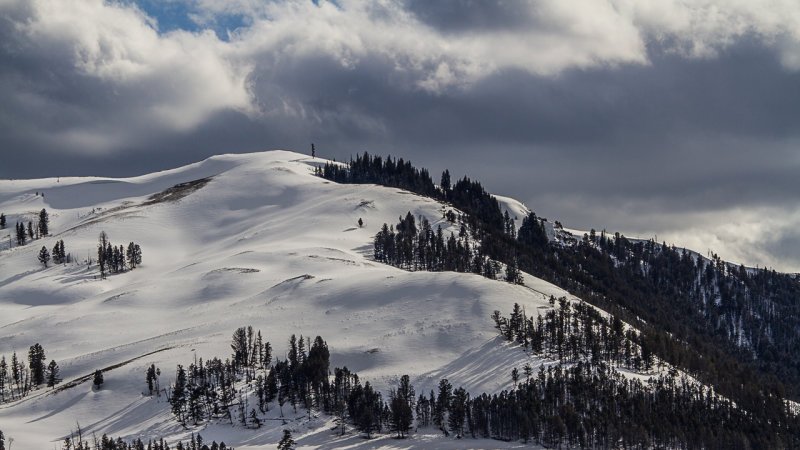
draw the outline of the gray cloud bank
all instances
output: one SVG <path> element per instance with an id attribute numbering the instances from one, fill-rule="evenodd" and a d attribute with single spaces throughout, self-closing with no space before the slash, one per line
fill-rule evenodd
<path id="1" fill-rule="evenodd" d="M 710 248 L 737 262 L 800 272 L 800 188 L 797 175 L 800 163 L 800 8 L 795 1 L 699 1 L 547 0 L 525 2 L 407 1 L 276 2 L 181 0 L 201 25 L 225 14 L 244 14 L 246 26 L 232 31 L 224 41 L 214 31 L 170 31 L 135 3 L 112 3 L 99 0 L 0 0 L 0 178 L 77 174 L 133 175 L 192 162 L 213 154 L 282 148 L 304 151 L 315 141 L 320 155 L 342 159 L 363 151 L 400 156 L 437 171 L 446 168 L 482 180 L 491 191 L 521 199 L 538 213 L 576 228 L 595 228 L 666 240 L 704 252 Z"/>

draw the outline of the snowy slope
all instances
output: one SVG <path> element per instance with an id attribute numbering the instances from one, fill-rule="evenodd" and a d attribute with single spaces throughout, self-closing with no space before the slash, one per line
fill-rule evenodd
<path id="1" fill-rule="evenodd" d="M 289 335 L 322 336 L 331 348 L 331 366 L 345 366 L 383 390 L 393 386 L 400 374 L 409 374 L 418 393 L 431 391 L 442 377 L 473 392 L 495 392 L 511 386 L 510 370 L 529 361 L 521 350 L 499 340 L 489 315 L 497 308 L 507 315 L 516 301 L 530 313 L 549 308 L 548 297 L 568 295 L 565 291 L 525 274 L 525 286 L 516 286 L 470 274 L 407 272 L 371 261 L 372 238 L 384 222 L 393 224 L 406 212 L 427 217 L 433 226 L 456 227 L 442 220 L 443 204 L 399 190 L 371 185 L 340 185 L 313 176 L 313 167 L 326 161 L 290 152 L 277 151 L 253 154 L 216 156 L 186 167 L 129 179 L 75 178 L 0 181 L 0 209 L 8 218 L 7 232 L 17 220 L 33 220 L 42 207 L 49 211 L 51 236 L 12 249 L 2 232 L 0 247 L 0 353 L 8 359 L 15 350 L 24 360 L 29 346 L 38 342 L 45 348 L 47 360 L 57 359 L 65 382 L 109 366 L 126 363 L 105 373 L 104 389 L 93 391 L 90 381 L 55 393 L 42 389 L 17 402 L 0 405 L 0 430 L 15 439 L 13 449 L 52 448 L 79 423 L 85 432 L 127 437 L 145 436 L 182 437 L 188 434 L 170 417 L 167 404 L 144 396 L 146 368 L 153 362 L 162 369 L 162 387 L 172 381 L 176 364 L 188 364 L 196 357 L 229 356 L 232 331 L 248 324 L 260 330 L 282 359 Z M 99 280 L 97 265 L 88 266 L 86 258 L 95 258 L 97 239 L 102 230 L 116 246 L 133 241 L 142 246 L 144 264 L 137 269 Z M 245 431 L 216 424 L 203 435 L 244 449 L 273 445 L 280 439 L 280 426 Z M 43 269 L 35 257 L 44 244 L 49 250 L 61 238 L 77 262 Z M 332 438 L 323 417 L 301 428 L 295 436 L 300 445 L 314 446 Z M 174 185 L 207 177 L 211 180 L 197 190 L 187 189 L 182 199 L 149 197 Z M 430 446 L 428 438 L 419 436 L 397 445 Z M 525 206 L 504 198 L 520 221 Z M 338 444 L 374 446 L 378 444 L 356 439 Z M 495 447 L 500 443 L 488 440 L 484 446 Z M 455 445 L 438 439 L 436 446 Z"/>

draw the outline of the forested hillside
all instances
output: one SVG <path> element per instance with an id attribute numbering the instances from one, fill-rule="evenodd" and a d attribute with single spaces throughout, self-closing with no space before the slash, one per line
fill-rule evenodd
<path id="1" fill-rule="evenodd" d="M 566 289 L 590 303 L 614 314 L 642 331 L 641 344 L 660 357 L 712 385 L 744 407 L 774 415 L 783 414 L 782 396 L 796 399 L 800 393 L 800 282 L 795 275 L 777 273 L 772 270 L 731 266 L 715 256 L 709 260 L 687 250 L 654 241 L 628 240 L 623 235 L 592 232 L 576 239 L 548 240 L 543 220 L 532 213 L 523 219 L 518 230 L 496 201 L 480 184 L 465 177 L 452 185 L 449 171 L 443 172 L 440 185 L 435 186 L 427 170 L 414 168 L 408 161 L 383 158 L 365 153 L 346 165 L 328 164 L 320 169 L 319 176 L 345 183 L 373 183 L 402 188 L 448 202 L 463 213 L 459 221 L 468 228 L 474 250 L 463 257 L 470 240 L 461 240 L 450 245 L 423 226 L 418 236 L 408 234 L 408 218 L 401 220 L 394 229 L 383 228 L 375 237 L 376 257 L 400 267 L 429 270 L 457 270 L 495 276 L 495 271 L 486 270 L 487 260 L 500 261 L 512 270 L 504 276 L 508 281 L 517 282 L 516 269 L 542 278 Z M 444 248 L 444 261 L 463 261 L 455 265 L 427 264 L 430 248 Z M 392 253 L 385 251 L 394 240 Z M 556 226 L 556 231 L 563 236 L 567 234 Z"/>

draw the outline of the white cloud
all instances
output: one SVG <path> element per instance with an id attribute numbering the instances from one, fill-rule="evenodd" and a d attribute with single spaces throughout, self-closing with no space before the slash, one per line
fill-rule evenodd
<path id="1" fill-rule="evenodd" d="M 339 61 L 344 69 L 353 69 L 362 59 L 371 57 L 386 58 L 413 81 L 411 85 L 436 92 L 452 86 L 464 86 L 501 69 L 518 68 L 540 75 L 553 75 L 568 68 L 625 63 L 646 63 L 645 47 L 636 29 L 608 4 L 582 0 L 578 4 L 553 1 L 544 2 L 535 9 L 535 20 L 543 26 L 532 25 L 528 30 L 478 32 L 458 35 L 446 34 L 421 22 L 397 1 L 368 2 L 352 0 L 341 2 L 341 7 L 323 1 L 319 7 L 307 1 L 272 2 L 266 13 L 267 18 L 255 18 L 253 25 L 239 34 L 236 39 L 241 46 L 262 57 L 267 55 L 278 64 L 312 55 L 324 54 Z M 585 14 L 573 14 L 573 10 L 584 10 Z"/>
<path id="2" fill-rule="evenodd" d="M 800 224 L 800 212 L 789 212 L 784 208 L 764 207 L 752 209 L 734 208 L 723 211 L 717 211 L 684 215 L 682 223 L 675 224 L 676 228 L 659 233 L 658 238 L 669 243 L 692 249 L 704 254 L 711 252 L 718 254 L 722 259 L 738 264 L 771 268 L 784 271 L 800 272 L 800 263 L 796 257 L 797 245 L 800 241 L 800 235 L 797 231 Z"/>
<path id="3" fill-rule="evenodd" d="M 54 141 L 72 142 L 79 151 L 101 151 L 138 141 L 143 134 L 165 131 L 178 132 L 195 128 L 216 111 L 228 109 L 252 112 L 252 101 L 246 80 L 251 68 L 247 62 L 230 58 L 230 45 L 221 41 L 210 31 L 196 34 L 180 31 L 159 35 L 152 26 L 152 21 L 138 9 L 97 0 L 64 1 L 60 0 L 31 0 L 29 15 L 14 22 L 15 50 L 39 66 L 37 77 L 48 74 L 66 89 L 77 85 L 87 87 L 81 92 L 53 92 L 54 87 L 46 86 L 38 89 L 25 82 L 19 87 L 31 89 L 27 94 L 36 96 L 52 110 L 76 109 L 86 114 L 88 121 L 77 123 L 77 128 L 53 132 Z M 70 97 L 71 106 L 64 103 L 61 97 Z M 77 94 L 85 98 L 73 98 Z"/>
<path id="4" fill-rule="evenodd" d="M 612 0 L 618 10 L 630 19 L 634 25 L 653 38 L 674 41 L 672 49 L 690 57 L 704 57 L 715 56 L 718 51 L 730 45 L 742 36 L 751 35 L 770 44 L 780 41 L 784 44 L 778 49 L 786 62 L 800 50 L 800 5 L 794 0 L 766 0 L 762 1 L 744 0 Z M 791 69 L 795 70 L 799 67 L 788 65 Z"/>
<path id="5" fill-rule="evenodd" d="M 800 69 L 800 9 L 795 0 L 746 1 L 742 0 L 543 0 L 524 2 L 526 26 L 482 28 L 451 34 L 423 21 L 400 0 L 342 0 L 336 4 L 322 0 L 318 6 L 307 0 L 268 1 L 246 0 L 223 2 L 208 0 L 183 0 L 200 22 L 213 20 L 218 15 L 244 15 L 247 26 L 236 31 L 226 43 L 211 31 L 158 33 L 155 20 L 131 4 L 95 0 L 1 0 L 0 13 L 15 26 L 14 41 L 4 43 L 6 48 L 25 56 L 69 89 L 74 83 L 92 88 L 81 92 L 90 99 L 57 100 L 59 87 L 33 88 L 26 82 L 10 88 L 49 103 L 52 111 L 78 110 L 54 137 L 85 136 L 66 140 L 86 150 L 111 150 L 142 141 L 144 135 L 162 132 L 184 132 L 196 128 L 218 111 L 233 110 L 249 114 L 318 114 L 269 79 L 278 74 L 292 74 L 308 58 L 328 58 L 343 71 L 367 70 L 370 63 L 378 60 L 393 70 L 383 82 L 395 88 L 445 94 L 452 89 L 467 89 L 475 82 L 503 70 L 516 69 L 542 76 L 555 76 L 569 69 L 648 63 L 647 43 L 653 39 L 688 57 L 710 57 L 745 34 L 755 36 L 774 46 L 786 68 Z M 260 79 L 270 91 L 253 91 L 251 83 Z M 102 138 L 88 139 L 90 133 L 100 134 Z"/>

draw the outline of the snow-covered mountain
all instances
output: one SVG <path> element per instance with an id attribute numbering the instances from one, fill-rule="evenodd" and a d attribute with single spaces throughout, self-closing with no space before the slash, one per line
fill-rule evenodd
<path id="1" fill-rule="evenodd" d="M 145 371 L 152 363 L 161 368 L 164 385 L 172 380 L 176 364 L 188 364 L 198 357 L 229 356 L 232 331 L 247 324 L 259 329 L 282 359 L 290 334 L 325 338 L 331 350 L 331 367 L 346 366 L 383 391 L 396 384 L 399 375 L 409 374 L 417 392 L 429 392 L 445 376 L 455 387 L 464 385 L 477 392 L 495 392 L 511 387 L 510 370 L 531 361 L 522 351 L 499 338 L 489 315 L 496 309 L 508 313 L 516 301 L 529 312 L 550 309 L 549 297 L 571 296 L 557 287 L 526 274 L 524 287 L 461 273 L 408 272 L 372 261 L 372 240 L 382 223 L 393 223 L 408 211 L 457 234 L 457 227 L 443 219 L 444 204 L 403 191 L 374 185 L 339 185 L 314 176 L 314 167 L 327 162 L 285 150 L 261 153 L 217 156 L 182 168 L 131 178 L 54 178 L 31 180 L 0 180 L 0 210 L 9 222 L 0 242 L 0 355 L 26 357 L 29 346 L 40 342 L 48 360 L 57 360 L 65 383 L 107 367 L 103 389 L 93 390 L 91 381 L 57 391 L 41 388 L 23 399 L 0 405 L 0 427 L 15 449 L 54 448 L 78 423 L 84 432 L 126 437 L 186 438 L 191 431 L 180 427 L 169 412 L 169 405 L 145 395 Z M 144 258 L 141 267 L 101 279 L 95 262 L 98 237 L 103 231 L 114 245 L 140 244 Z M 270 447 L 280 439 L 282 426 L 277 422 L 255 431 L 217 424 L 202 433 L 240 449 Z M 326 418 L 292 423 L 299 446 L 381 445 L 352 436 L 334 441 Z M 14 223 L 33 221 L 44 207 L 50 215 L 50 235 L 20 246 L 12 245 Z M 36 258 L 43 245 L 50 249 L 61 239 L 74 262 L 43 267 Z M 426 446 L 458 445 L 450 440 L 419 436 L 397 445 Z M 520 221 L 526 207 L 510 198 L 501 200 Z M 470 444 L 495 448 L 499 441 Z"/>

